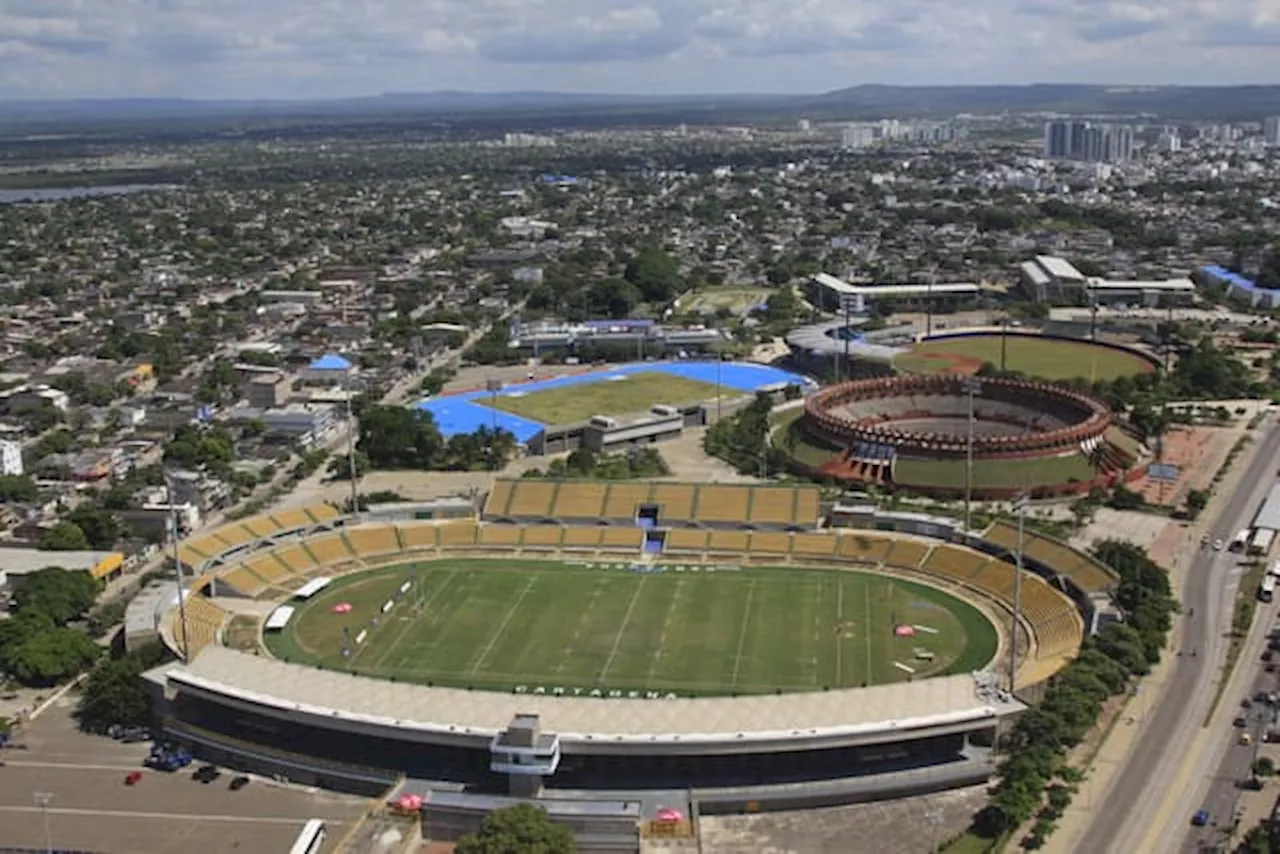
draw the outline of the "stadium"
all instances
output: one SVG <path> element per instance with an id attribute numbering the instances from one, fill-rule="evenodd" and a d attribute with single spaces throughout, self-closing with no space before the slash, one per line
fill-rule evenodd
<path id="1" fill-rule="evenodd" d="M 416 408 L 431 415 L 444 437 L 474 432 L 481 427 L 507 430 L 534 455 L 569 451 L 585 443 L 599 450 L 668 438 L 679 433 L 686 427 L 703 425 L 731 412 L 757 392 L 780 394 L 792 386 L 808 392 L 816 387 L 812 380 L 799 374 L 756 363 L 681 360 L 640 362 L 506 385 L 495 383 L 489 387 L 439 396 L 419 402 Z"/>
<path id="2" fill-rule="evenodd" d="M 858 484 L 896 485 L 938 495 L 955 495 L 963 486 L 970 452 L 974 461 L 972 486 L 975 497 L 997 499 L 1027 490 L 1042 495 L 1083 492 L 1095 485 L 1111 486 L 1132 468 L 1140 452 L 1137 442 L 1114 424 L 1107 406 L 1098 399 L 1071 388 L 1039 382 L 993 378 L 970 379 L 951 373 L 928 374 L 856 380 L 826 388 L 808 397 L 799 416 L 788 423 L 781 440 L 810 476 Z"/>
<path id="3" fill-rule="evenodd" d="M 748 485 L 500 480 L 479 503 L 439 519 L 439 506 L 394 505 L 347 517 L 329 504 L 295 508 L 234 522 L 181 544 L 184 591 L 127 618 L 131 626 L 148 622 L 184 660 L 147 673 L 157 701 L 157 731 L 213 762 L 334 789 L 375 794 L 416 792 L 453 817 L 479 814 L 501 796 L 540 796 L 549 810 L 636 829 L 657 801 L 705 813 L 840 803 L 973 784 L 990 776 L 993 731 L 1075 654 L 1115 581 L 1108 568 L 1056 541 L 1028 533 L 1019 585 L 1012 527 L 998 523 L 980 534 L 963 531 L 955 520 L 825 503 L 816 488 Z M 1021 614 L 1013 621 L 1014 588 L 1020 589 Z M 1012 694 L 1008 664 L 1018 649 Z"/>

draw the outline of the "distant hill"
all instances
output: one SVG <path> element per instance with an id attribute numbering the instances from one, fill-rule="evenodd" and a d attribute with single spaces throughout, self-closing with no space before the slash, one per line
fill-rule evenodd
<path id="1" fill-rule="evenodd" d="M 375 96 L 322 100 L 206 100 L 161 98 L 0 101 L 0 121 L 26 129 L 35 125 L 173 119 L 286 119 L 397 115 L 439 118 L 485 115 L 495 118 L 503 114 L 565 118 L 590 115 L 597 122 L 606 117 L 620 124 L 666 121 L 699 121 L 740 122 L 754 118 L 835 120 L 900 116 L 1048 112 L 1164 117 L 1168 119 L 1255 120 L 1280 112 L 1280 86 L 1108 86 L 1065 84 L 1038 84 L 1019 86 L 895 86 L 868 84 L 812 95 L 786 96 L 745 94 L 668 96 L 528 91 L 489 93 L 450 91 L 387 93 Z"/>

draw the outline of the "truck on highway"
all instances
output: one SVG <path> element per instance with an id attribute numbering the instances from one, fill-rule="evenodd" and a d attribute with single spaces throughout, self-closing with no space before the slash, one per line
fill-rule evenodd
<path id="1" fill-rule="evenodd" d="M 1246 528 L 1239 531 L 1232 540 L 1229 547 L 1229 551 L 1234 552 L 1244 552 L 1248 544 L 1250 535 L 1250 530 Z"/>
<path id="2" fill-rule="evenodd" d="M 1276 531 L 1269 528 L 1258 528 L 1255 531 L 1249 543 L 1248 552 L 1253 555 L 1265 555 L 1269 553 L 1275 541 Z"/>

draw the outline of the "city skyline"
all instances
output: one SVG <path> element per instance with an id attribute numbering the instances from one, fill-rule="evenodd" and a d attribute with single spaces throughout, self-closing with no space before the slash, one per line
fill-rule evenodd
<path id="1" fill-rule="evenodd" d="M 118 4 L 86 4 L 71 0 L 10 0 L 0 12 L 0 98 L 188 97 L 193 98 L 322 98 L 450 89 L 486 92 L 530 89 L 611 94 L 815 93 L 864 83 L 969 85 L 1061 82 L 1130 85 L 1269 83 L 1258 76 L 1267 52 L 1280 45 L 1280 24 L 1249 2 L 1171 5 L 995 0 L 974 8 L 921 0 L 881 7 L 809 0 L 800 6 L 740 0 L 654 0 L 648 3 L 555 0 L 514 4 L 511 0 L 377 0 L 359 8 L 285 0 L 265 4 L 241 0 L 125 0 Z"/>

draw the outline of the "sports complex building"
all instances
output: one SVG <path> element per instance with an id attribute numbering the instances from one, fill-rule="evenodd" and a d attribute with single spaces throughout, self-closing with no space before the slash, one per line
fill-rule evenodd
<path id="1" fill-rule="evenodd" d="M 579 373 L 433 397 L 418 403 L 417 409 L 431 414 L 444 437 L 475 432 L 480 427 L 507 430 L 533 454 L 548 454 L 571 450 L 585 444 L 601 450 L 656 441 L 679 433 L 684 427 L 704 425 L 733 412 L 757 392 L 783 393 L 790 385 L 809 391 L 816 387 L 812 380 L 799 374 L 756 363 L 681 360 L 630 363 L 605 369 L 587 369 Z M 582 401 L 596 401 L 600 409 L 577 409 Z"/>
<path id="2" fill-rule="evenodd" d="M 533 797 L 577 832 L 585 850 L 627 850 L 659 806 L 680 808 L 685 815 L 834 804 L 939 790 L 987 780 L 993 732 L 1070 659 L 1109 604 L 1115 578 L 1105 566 L 1057 541 L 1028 532 L 1020 577 L 1011 553 L 1017 533 L 1005 523 L 971 533 L 954 520 L 823 501 L 817 488 L 755 485 L 501 480 L 462 518 L 435 519 L 432 507 L 400 507 L 392 517 L 345 516 L 329 504 L 299 507 L 237 521 L 180 544 L 184 597 L 140 600 L 130 623 L 152 621 L 163 640 L 187 659 L 147 673 L 157 701 L 157 731 L 213 762 L 329 788 L 375 794 L 421 793 L 433 833 L 461 833 L 506 797 Z M 533 661 L 529 652 L 544 638 L 594 620 L 604 644 Z M 668 678 L 697 670 L 698 683 Z M 1015 588 L 1020 590 L 1021 614 L 1013 620 Z"/>

